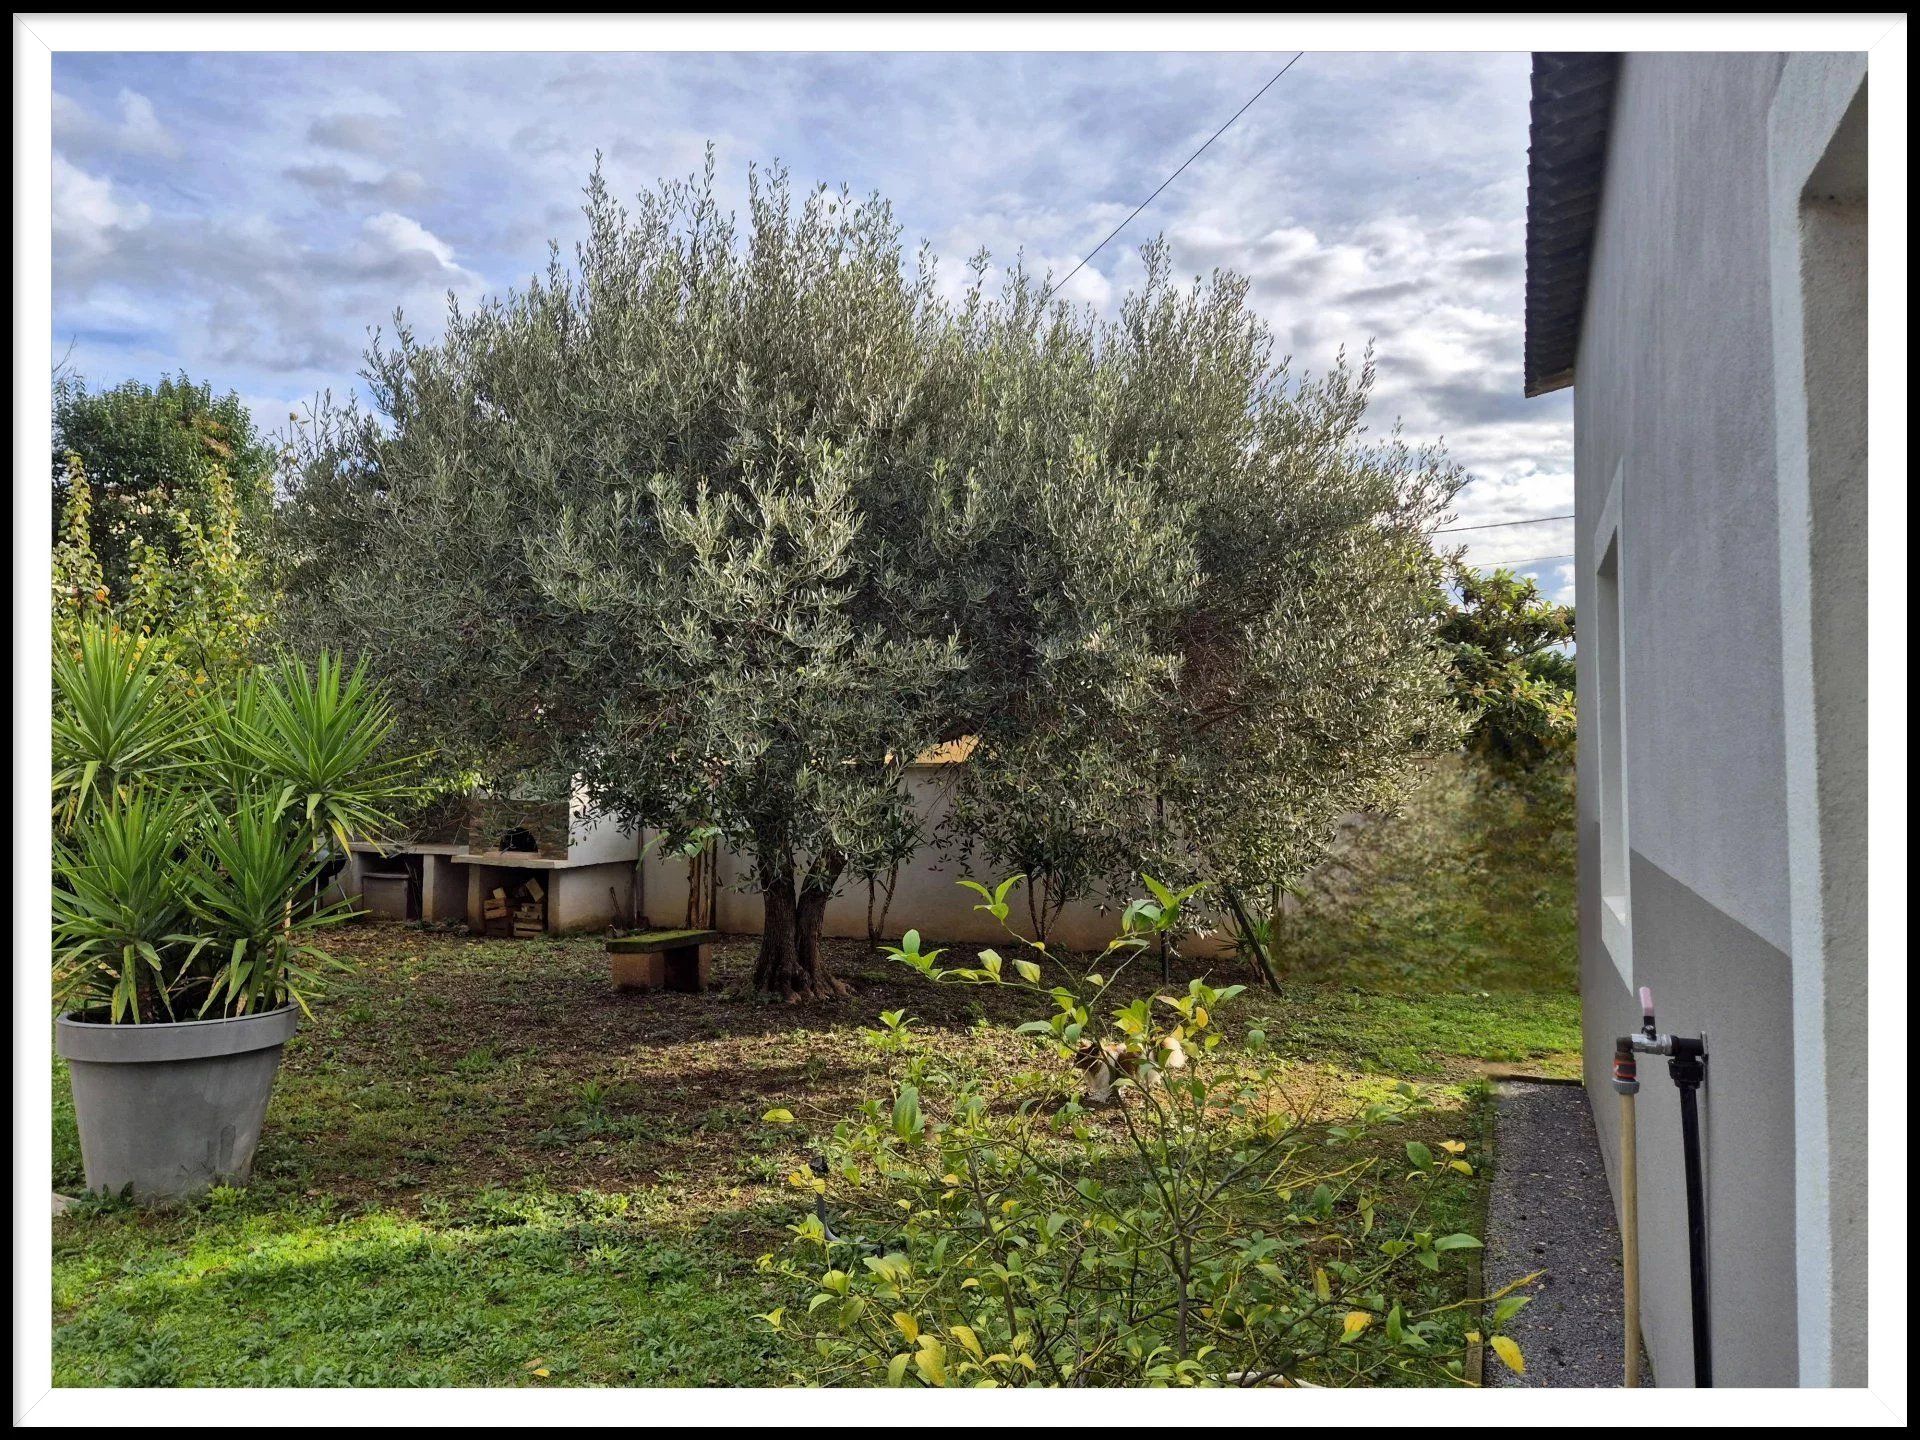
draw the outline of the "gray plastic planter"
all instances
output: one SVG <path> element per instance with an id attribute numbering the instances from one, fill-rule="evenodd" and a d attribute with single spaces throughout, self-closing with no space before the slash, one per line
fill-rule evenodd
<path id="1" fill-rule="evenodd" d="M 284 1044 L 296 1030 L 296 1008 L 291 1005 L 255 1016 L 176 1023 L 106 1024 L 63 1015 L 56 1023 L 56 1048 L 68 1060 L 87 1189 L 118 1194 L 130 1184 L 135 1199 L 151 1205 L 190 1200 L 218 1185 L 246 1184 Z"/>

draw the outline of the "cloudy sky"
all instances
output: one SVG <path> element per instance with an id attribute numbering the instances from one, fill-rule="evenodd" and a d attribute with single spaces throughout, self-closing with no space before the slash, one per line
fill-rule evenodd
<path id="1" fill-rule="evenodd" d="M 597 149 L 622 194 L 695 169 L 709 140 L 733 194 L 750 162 L 785 161 L 797 182 L 824 181 L 890 197 L 911 241 L 929 240 L 955 277 L 976 248 L 1062 275 L 1290 58 L 1287 54 L 1073 55 L 467 55 L 61 54 L 54 66 L 54 346 L 93 384 L 184 370 L 244 395 L 270 430 L 316 391 L 351 389 L 369 332 L 401 308 L 423 334 L 434 331 L 450 291 L 468 299 L 515 285 L 543 266 L 550 237 L 569 243 L 579 231 L 578 196 Z M 1528 63 L 1526 55 L 1310 55 L 1304 58 L 1064 289 L 1068 298 L 1110 308 L 1141 273 L 1137 245 L 1164 232 L 1178 271 L 1240 270 L 1297 368 L 1322 369 L 1340 349 L 1376 343 L 1380 426 L 1399 418 L 1412 438 L 1440 437 L 1476 477 L 1457 505 L 1463 526 L 1571 510 L 1571 417 L 1567 394 L 1525 401 L 1520 377 Z M 1571 598 L 1568 522 L 1461 533 L 1479 563 L 1554 557 L 1523 567 Z"/>

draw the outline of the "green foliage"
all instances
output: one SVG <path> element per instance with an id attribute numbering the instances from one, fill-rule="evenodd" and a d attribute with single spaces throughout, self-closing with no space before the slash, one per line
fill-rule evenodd
<path id="1" fill-rule="evenodd" d="M 90 624 L 79 629 L 70 644 L 55 644 L 53 651 L 53 688 L 58 699 L 52 714 L 53 795 L 57 822 L 70 827 L 85 810 L 96 808 L 145 784 L 156 784 L 181 767 L 196 717 L 189 701 L 176 686 L 174 672 L 160 660 L 161 644 L 114 629 Z"/>
<path id="2" fill-rule="evenodd" d="M 681 834 L 711 824 L 753 857 L 768 907 L 760 985 L 796 996 L 834 989 L 817 967 L 819 914 L 843 876 L 884 875 L 915 831 L 903 768 L 933 743 L 981 736 L 955 800 L 961 832 L 1032 878 L 1038 924 L 1069 895 L 1160 858 L 1180 874 L 1267 877 L 1305 864 L 1339 813 L 1393 794 L 1410 757 L 1445 741 L 1453 721 L 1430 615 L 1442 574 L 1425 538 L 1459 480 L 1440 455 L 1361 437 L 1372 368 L 1290 377 L 1237 277 L 1179 290 L 1164 247 L 1149 247 L 1146 285 L 1110 324 L 1045 301 L 1040 281 L 1016 268 L 993 294 L 980 256 L 958 300 L 945 300 L 928 252 L 907 263 L 887 204 L 753 174 L 743 226 L 722 211 L 707 176 L 664 186 L 623 210 L 596 175 L 587 189 L 587 242 L 522 292 L 449 316 L 442 340 L 426 346 L 404 325 L 368 358 L 376 414 L 325 408 L 301 441 L 281 528 L 298 630 L 371 657 L 399 706 L 445 743 L 450 762 L 488 773 L 580 773 L 596 801 L 625 821 Z"/>
<path id="3" fill-rule="evenodd" d="M 69 843 L 56 841 L 53 855 L 54 989 L 55 1002 L 84 1008 L 105 1005 L 114 1019 L 140 1020 L 142 995 L 169 997 L 191 936 L 186 933 L 185 875 L 178 859 L 179 837 L 192 823 L 187 805 L 178 797 L 163 794 L 151 800 L 136 790 L 123 797 L 115 794 L 86 810 Z"/>
<path id="4" fill-rule="evenodd" d="M 247 1014 L 275 1008 L 291 999 L 301 1004 L 319 987 L 322 972 L 333 959 L 311 939 L 316 931 L 347 918 L 345 904 L 321 907 L 303 903 L 290 914 L 289 905 L 310 893 L 322 870 L 322 861 L 299 843 L 313 834 L 282 790 L 238 792 L 221 803 L 204 800 L 184 858 L 187 907 L 195 933 L 186 958 L 188 968 L 204 953 L 213 964 L 200 1014 Z"/>
<path id="5" fill-rule="evenodd" d="M 325 655 L 312 667 L 286 659 L 205 695 L 184 698 L 168 684 L 150 639 L 86 624 L 69 648 L 55 647 L 53 739 L 54 854 L 53 951 L 55 999 L 76 1010 L 101 1010 L 115 1023 L 250 1013 L 305 999 L 330 961 L 312 936 L 346 916 L 345 906 L 322 906 L 313 899 L 328 854 L 343 854 L 347 834 L 372 839 L 393 825 L 392 810 L 416 799 L 407 762 L 387 752 L 393 717 L 364 675 Z"/>
<path id="6" fill-rule="evenodd" d="M 1468 752 L 1491 764 L 1527 769 L 1570 759 L 1575 725 L 1574 664 L 1565 649 L 1575 637 L 1574 609 L 1542 599 L 1535 581 L 1500 568 L 1487 573 L 1457 564 L 1452 577 L 1457 598 L 1441 624 L 1440 637 L 1452 656 L 1457 704 L 1470 719 L 1467 741 Z"/>
<path id="7" fill-rule="evenodd" d="M 240 772 L 227 778 L 253 777 L 280 788 L 274 800 L 293 814 L 302 833 L 327 841 L 342 853 L 354 839 L 375 839 L 391 827 L 397 808 L 419 796 L 411 779 L 416 762 L 389 749 L 396 717 L 389 703 L 377 693 L 363 659 L 349 669 L 338 655 L 323 651 L 310 664 L 285 655 L 237 684 L 227 707 L 212 710 L 209 733 L 224 746 Z"/>
<path id="8" fill-rule="evenodd" d="M 1149 884 L 1154 898 L 1135 901 L 1094 975 L 1058 964 L 1043 944 L 1013 935 L 1029 953 L 1011 962 L 987 948 L 972 965 L 944 966 L 912 930 L 890 954 L 932 981 L 1018 989 L 1049 1003 L 1051 1015 L 1020 1025 L 1069 1068 L 1015 1079 L 1010 1098 L 918 1065 L 895 1090 L 831 1132 L 821 1178 L 796 1170 L 791 1181 L 830 1203 L 797 1223 L 787 1255 L 761 1262 L 795 1287 L 795 1299 L 759 1317 L 808 1353 L 796 1378 L 812 1383 L 914 1385 L 1123 1385 L 1465 1383 L 1469 1328 L 1483 1298 L 1449 1299 L 1438 1280 L 1451 1255 L 1480 1248 L 1476 1236 L 1433 1223 L 1434 1197 L 1471 1170 L 1462 1141 L 1406 1139 L 1397 1156 L 1367 1149 L 1382 1133 L 1420 1118 L 1429 1103 L 1407 1084 L 1335 1127 L 1316 1121 L 1258 1028 L 1231 1040 L 1219 1020 L 1241 989 L 1192 980 L 1185 990 L 1128 995 L 1115 982 L 1152 939 L 1177 929 L 1192 893 Z M 1011 882 L 976 889 L 995 913 L 1003 912 Z M 1502 1321 L 1519 1308 L 1524 1281 L 1500 1295 Z"/>
<path id="9" fill-rule="evenodd" d="M 1246 281 L 1226 273 L 1182 289 L 1163 244 L 1146 249 L 1146 281 L 1109 325 L 1063 310 L 1036 326 L 1030 285 L 1016 274 L 1003 309 L 977 320 L 987 393 L 1022 397 L 1019 422 L 990 426 L 973 466 L 967 504 L 978 517 L 956 559 L 970 652 L 989 657 L 1000 683 L 977 714 L 982 743 L 955 796 L 956 822 L 1000 868 L 1026 872 L 1049 899 L 1122 885 L 1142 869 L 1231 885 L 1261 885 L 1306 869 L 1346 811 L 1391 804 L 1415 759 L 1449 745 L 1456 731 L 1430 616 L 1444 573 L 1426 537 L 1461 481 L 1442 453 L 1364 437 L 1374 366 L 1339 363 L 1325 377 L 1295 376 L 1273 356 L 1271 331 L 1247 303 Z"/>
<path id="10" fill-rule="evenodd" d="M 754 1268 L 757 1255 L 780 1244 L 795 1208 L 786 1173 L 805 1162 L 802 1137 L 911 1082 L 936 1124 L 957 1081 L 972 1080 L 997 1099 L 1009 1077 L 1037 1068 L 1032 1040 L 1011 1034 L 1015 1023 L 1052 1008 L 1018 987 L 929 985 L 907 967 L 879 959 L 861 968 L 858 1006 L 777 1011 L 716 996 L 657 1009 L 645 1045 L 634 1045 L 630 1010 L 576 1003 L 606 977 L 603 938 L 490 942 L 396 925 L 336 931 L 338 953 L 353 959 L 288 1048 L 252 1181 L 242 1196 L 167 1215 L 90 1202 L 53 1221 L 53 1383 L 97 1386 L 142 1376 L 177 1385 L 371 1384 L 548 1385 L 781 1385 L 807 1356 L 751 1316 L 794 1304 L 792 1282 Z M 1461 1085 L 1478 1057 L 1516 1059 L 1498 1047 L 1558 1043 L 1541 1020 L 1548 996 L 1425 993 L 1385 996 L 1292 982 L 1284 994 L 1238 996 L 1220 1024 L 1257 1026 L 1289 1068 L 1287 1086 L 1335 1124 L 1375 1103 L 1397 1104 L 1396 1081 L 1412 1077 L 1433 1105 L 1378 1131 L 1378 1146 L 1327 1151 L 1329 1157 L 1404 1161 L 1403 1141 L 1466 1140 L 1465 1158 L 1482 1170 L 1484 1087 Z M 78 1193 L 83 1171 L 63 1061 L 53 1062 L 53 1190 Z M 1426 1229 L 1478 1234 L 1484 1179 L 1451 1172 L 1432 1193 Z M 1472 1297 L 1470 1267 L 1453 1254 L 1425 1278 L 1439 1304 Z M 725 986 L 746 980 L 752 943 L 736 938 L 718 945 L 714 970 Z M 1578 1038 L 1577 996 L 1552 1006 L 1555 1031 Z M 773 1108 L 798 1116 L 786 1125 L 749 1123 Z M 856 944 L 841 941 L 839 965 L 854 972 Z M 1046 1061 L 1063 1096 L 1075 1078 Z"/>
<path id="11" fill-rule="evenodd" d="M 250 660 L 269 612 L 263 547 L 272 512 L 273 451 L 256 435 L 247 409 L 236 395 L 221 397 L 181 376 L 152 387 L 131 380 L 107 391 L 89 392 L 79 381 L 63 381 L 55 391 L 53 602 L 56 627 L 67 631 L 88 620 L 116 622 L 133 631 L 163 638 L 190 681 L 205 686 L 209 675 L 234 673 Z"/>

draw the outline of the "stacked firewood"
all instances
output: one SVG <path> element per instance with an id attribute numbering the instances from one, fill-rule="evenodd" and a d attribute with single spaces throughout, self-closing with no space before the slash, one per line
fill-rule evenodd
<path id="1" fill-rule="evenodd" d="M 546 891 L 537 878 L 531 877 L 511 888 L 496 888 L 482 903 L 486 934 L 520 938 L 535 937 L 544 934 L 546 929 Z"/>

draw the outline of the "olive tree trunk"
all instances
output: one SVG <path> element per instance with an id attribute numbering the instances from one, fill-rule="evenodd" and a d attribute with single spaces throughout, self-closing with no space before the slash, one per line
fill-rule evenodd
<path id="1" fill-rule="evenodd" d="M 836 856 L 817 857 L 802 872 L 792 853 L 777 846 L 760 848 L 757 859 L 764 904 L 762 935 L 753 978 L 755 990 L 794 1002 L 843 996 L 851 992 L 828 973 L 821 948 L 824 913 L 845 864 Z"/>

